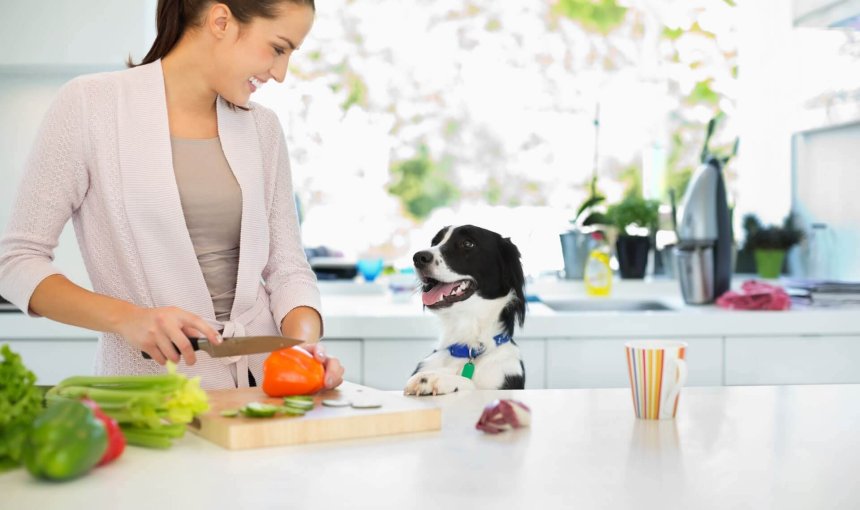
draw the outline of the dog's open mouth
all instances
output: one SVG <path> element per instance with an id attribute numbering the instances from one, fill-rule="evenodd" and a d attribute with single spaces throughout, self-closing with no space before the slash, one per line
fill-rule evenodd
<path id="1" fill-rule="evenodd" d="M 475 282 L 468 279 L 460 280 L 453 282 L 443 282 L 430 278 L 424 278 L 422 300 L 424 305 L 432 309 L 442 308 L 450 306 L 455 303 L 469 298 L 477 289 Z"/>

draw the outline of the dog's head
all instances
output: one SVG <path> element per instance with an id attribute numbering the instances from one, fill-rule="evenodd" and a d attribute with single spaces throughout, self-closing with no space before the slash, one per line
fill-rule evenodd
<path id="1" fill-rule="evenodd" d="M 471 225 L 455 227 L 449 226 L 439 231 L 431 241 L 431 248 L 414 253 L 413 260 L 417 273 L 423 284 L 422 298 L 424 305 L 433 310 L 458 307 L 475 300 L 495 300 L 513 294 L 513 298 L 505 307 L 508 316 L 502 318 L 512 333 L 514 318 L 522 326 L 525 315 L 524 277 L 519 251 L 509 238 L 504 238 L 494 232 Z"/>

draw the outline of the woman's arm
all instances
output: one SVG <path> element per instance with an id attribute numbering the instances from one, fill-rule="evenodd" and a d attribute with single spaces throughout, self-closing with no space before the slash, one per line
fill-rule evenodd
<path id="1" fill-rule="evenodd" d="M 147 353 L 157 362 L 163 365 L 168 359 L 178 364 L 180 352 L 188 365 L 194 365 L 196 358 L 187 336 L 204 337 L 215 344 L 221 341 L 218 333 L 202 319 L 193 314 L 174 307 L 150 308 L 139 307 L 131 303 L 89 291 L 75 284 L 62 275 L 56 274 L 48 277 L 38 284 L 30 300 L 30 310 L 34 313 L 59 322 L 98 331 L 118 334 L 139 350 Z"/>
<path id="2" fill-rule="evenodd" d="M 282 333 L 285 324 L 289 324 L 290 330 L 298 336 L 316 341 L 320 338 L 324 329 L 320 314 L 320 295 L 316 277 L 309 264 L 302 245 L 301 232 L 294 197 L 289 159 L 285 140 L 276 115 L 270 111 L 261 109 L 260 130 L 267 153 L 273 153 L 276 160 L 271 186 L 273 187 L 268 224 L 270 235 L 268 261 L 262 276 L 271 301 L 271 311 L 276 321 L 280 321 Z M 297 312 L 298 320 L 286 316 L 300 309 L 311 309 Z"/>
<path id="3" fill-rule="evenodd" d="M 283 336 L 291 338 L 301 339 L 308 343 L 316 343 L 320 340 L 321 334 L 321 319 L 319 313 L 313 308 L 304 306 L 300 306 L 291 310 L 282 320 L 280 329 Z"/>

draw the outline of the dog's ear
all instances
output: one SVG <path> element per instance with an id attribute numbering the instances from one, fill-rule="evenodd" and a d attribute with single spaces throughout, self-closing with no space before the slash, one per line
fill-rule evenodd
<path id="1" fill-rule="evenodd" d="M 507 237 L 501 239 L 500 250 L 503 281 L 507 287 L 512 288 L 515 292 L 517 298 L 516 302 L 510 305 L 513 310 L 518 324 L 522 327 L 524 323 L 526 310 L 525 287 L 525 281 L 520 252 L 514 243 Z"/>

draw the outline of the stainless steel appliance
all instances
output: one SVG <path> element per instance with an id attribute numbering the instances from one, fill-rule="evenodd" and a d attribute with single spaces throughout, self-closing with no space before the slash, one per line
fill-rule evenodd
<path id="1" fill-rule="evenodd" d="M 679 242 L 676 248 L 677 269 L 683 297 L 688 304 L 704 304 L 712 302 L 730 288 L 733 241 L 732 227 L 723 172 L 723 160 L 711 155 L 695 172 L 688 186 L 679 211 L 678 234 Z"/>

